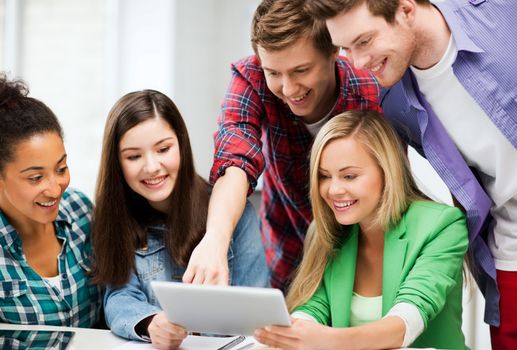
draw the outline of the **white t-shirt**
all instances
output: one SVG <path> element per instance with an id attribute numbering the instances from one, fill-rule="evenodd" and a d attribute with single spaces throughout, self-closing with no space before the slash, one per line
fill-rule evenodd
<path id="1" fill-rule="evenodd" d="M 468 164 L 478 170 L 480 179 L 492 201 L 491 213 L 495 221 L 494 234 L 489 236 L 489 246 L 495 261 L 496 269 L 511 271 L 517 271 L 517 151 L 513 146 L 504 136 L 461 84 L 453 72 L 452 65 L 458 53 L 452 35 L 446 52 L 438 64 L 426 70 L 421 70 L 411 67 L 419 86 L 421 92 L 429 103 Z"/>

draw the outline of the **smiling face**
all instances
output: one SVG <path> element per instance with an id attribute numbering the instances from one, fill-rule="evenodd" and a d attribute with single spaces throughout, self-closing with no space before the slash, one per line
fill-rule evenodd
<path id="1" fill-rule="evenodd" d="M 19 143 L 15 146 L 13 161 L 7 163 L 0 177 L 0 205 L 3 212 L 7 215 L 14 225 L 18 227 L 35 224 L 50 224 L 56 219 L 60 200 L 70 181 L 70 177 L 66 161 L 66 154 L 63 142 L 59 134 L 52 132 L 35 135 L 26 140 Z"/>
<path id="2" fill-rule="evenodd" d="M 333 212 L 338 222 L 343 225 L 349 225 L 359 223 L 363 229 L 370 226 L 374 220 L 381 199 L 383 188 L 383 173 L 375 160 L 367 151 L 365 147 L 352 136 L 331 141 L 322 151 L 318 170 L 319 176 L 319 191 L 320 195 Z"/>
<path id="3" fill-rule="evenodd" d="M 313 123 L 323 118 L 333 106 L 337 98 L 335 67 L 337 53 L 327 57 L 315 48 L 311 40 L 304 37 L 284 49 L 277 51 L 268 51 L 259 46 L 257 50 L 265 75 L 267 85 L 273 94 L 286 103 L 294 114 L 300 117 L 306 122 Z"/>
<path id="4" fill-rule="evenodd" d="M 153 208 L 162 212 L 167 212 L 169 204 L 169 198 L 174 188 L 180 165 L 180 150 L 176 134 L 165 120 L 159 116 L 143 121 L 127 131 L 123 136 L 119 144 L 119 155 L 120 163 L 125 180 L 131 189 L 146 199 Z"/>
<path id="5" fill-rule="evenodd" d="M 408 68 L 416 50 L 416 43 L 415 36 L 410 27 L 412 16 L 411 7 L 399 6 L 395 15 L 395 22 L 390 24 L 382 16 L 373 16 L 365 2 L 348 11 L 326 21 L 334 45 L 344 48 L 347 56 L 357 69 L 369 69 L 383 87 L 390 87 L 399 81 Z"/>

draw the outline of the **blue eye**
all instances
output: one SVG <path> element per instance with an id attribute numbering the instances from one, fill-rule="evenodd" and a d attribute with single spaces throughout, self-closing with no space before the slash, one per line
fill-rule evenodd
<path id="1" fill-rule="evenodd" d="M 343 178 L 347 180 L 353 180 L 358 176 L 354 175 L 345 175 Z"/>

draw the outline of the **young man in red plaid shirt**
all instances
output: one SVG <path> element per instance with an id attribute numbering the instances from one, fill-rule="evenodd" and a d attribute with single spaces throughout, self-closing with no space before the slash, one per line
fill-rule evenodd
<path id="1" fill-rule="evenodd" d="M 309 195 L 309 154 L 314 135 L 329 118 L 346 110 L 379 110 L 378 103 L 379 88 L 375 80 L 368 72 L 354 69 L 346 59 L 338 56 L 338 49 L 334 47 L 324 23 L 316 23 L 303 9 L 303 0 L 264 0 L 258 7 L 253 18 L 251 39 L 255 54 L 232 64 L 232 78 L 222 104 L 221 114 L 218 119 L 219 129 L 215 136 L 215 154 L 210 179 L 214 186 L 210 202 L 206 234 L 193 253 L 183 279 L 185 282 L 219 284 L 228 284 L 228 268 L 239 269 L 238 265 L 228 267 L 228 248 L 234 228 L 243 211 L 247 196 L 253 192 L 259 176 L 263 173 L 262 204 L 260 212 L 262 238 L 264 242 L 269 266 L 272 272 L 272 286 L 284 289 L 288 286 L 292 273 L 301 259 L 305 234 L 312 217 Z"/>

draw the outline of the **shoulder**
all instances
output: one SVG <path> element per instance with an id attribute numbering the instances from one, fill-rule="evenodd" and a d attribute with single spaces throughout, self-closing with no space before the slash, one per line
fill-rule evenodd
<path id="1" fill-rule="evenodd" d="M 60 207 L 60 214 L 64 214 L 74 221 L 82 218 L 86 216 L 90 216 L 93 208 L 93 204 L 89 198 L 82 192 L 72 188 L 68 188 L 64 193 L 61 200 Z"/>
<path id="2" fill-rule="evenodd" d="M 430 201 L 415 201 L 408 208 L 403 217 L 403 221 L 406 228 L 406 234 L 412 236 L 420 236 L 423 238 L 431 239 L 437 236 L 444 231 L 452 231 L 457 232 L 459 238 L 467 238 L 467 227 L 464 213 L 458 208 Z"/>
<path id="3" fill-rule="evenodd" d="M 354 85 L 363 85 L 368 83 L 373 85 L 378 86 L 377 82 L 373 75 L 367 70 L 359 69 L 355 68 L 347 58 L 342 56 L 339 56 L 336 61 L 337 69 L 341 79 L 341 81 L 347 83 L 343 85 L 349 84 Z"/>
<path id="4" fill-rule="evenodd" d="M 71 235 L 74 240 L 83 240 L 85 236 L 89 236 L 91 229 L 91 225 L 93 205 L 89 198 L 83 192 L 70 188 L 63 194 L 60 204 L 59 213 L 56 221 L 64 223 L 63 227 L 69 227 L 65 230 Z"/>
<path id="5" fill-rule="evenodd" d="M 336 66 L 342 95 L 348 100 L 352 99 L 353 101 L 367 100 L 372 102 L 376 107 L 378 104 L 380 89 L 376 80 L 370 72 L 366 70 L 356 69 L 346 57 L 339 56 L 336 61 Z"/>
<path id="6" fill-rule="evenodd" d="M 232 74 L 241 76 L 248 81 L 256 83 L 260 82 L 265 81 L 264 72 L 257 57 L 255 55 L 251 55 L 243 58 L 235 62 L 231 66 Z"/>
<path id="7" fill-rule="evenodd" d="M 406 212 L 405 215 L 406 218 L 418 217 L 422 216 L 423 217 L 429 218 L 429 220 L 434 220 L 444 216 L 452 218 L 460 218 L 465 216 L 459 208 L 444 204 L 432 201 L 420 200 L 422 201 L 416 201 L 411 203 Z"/>

